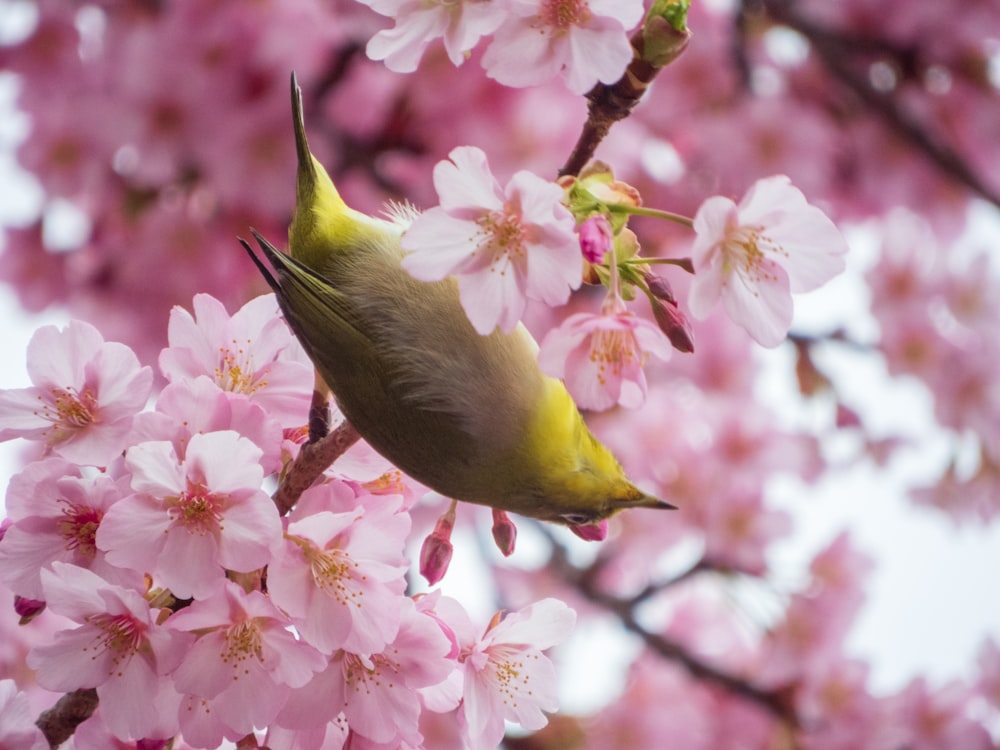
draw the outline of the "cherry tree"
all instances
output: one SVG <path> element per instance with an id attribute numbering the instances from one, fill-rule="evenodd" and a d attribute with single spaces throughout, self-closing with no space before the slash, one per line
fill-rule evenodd
<path id="1" fill-rule="evenodd" d="M 774 562 L 774 549 L 799 531 L 774 489 L 793 482 L 804 507 L 823 482 L 859 467 L 883 473 L 922 436 L 883 433 L 849 391 L 842 362 L 873 361 L 892 382 L 919 382 L 931 399 L 941 460 L 906 488 L 914 507 L 965 527 L 990 523 L 1000 509 L 1000 286 L 986 240 L 965 241 L 970 215 L 1000 209 L 1000 28 L 997 3 L 764 0 L 277 0 L 200 2 L 0 2 L 0 75 L 28 126 L 15 157 L 40 188 L 36 215 L 3 228 L 0 275 L 29 312 L 58 306 L 72 322 L 38 329 L 25 352 L 29 382 L 1 384 L 0 440 L 21 440 L 24 463 L 8 480 L 1 547 L 0 747 L 525 748 L 992 748 L 1000 709 L 1000 649 L 988 638 L 965 673 L 942 685 L 921 676 L 894 692 L 875 689 L 871 665 L 847 649 L 875 562 L 851 533 L 835 529 L 808 565 L 792 574 Z M 627 510 L 596 526 L 555 527 L 443 499 L 385 462 L 314 392 L 313 369 L 236 238 L 285 233 L 295 194 L 295 153 L 287 98 L 292 71 L 302 88 L 310 144 L 352 207 L 400 221 L 406 271 L 424 282 L 455 275 L 470 324 L 484 334 L 525 324 L 540 343 L 539 367 L 560 379 L 642 490 L 676 505 L 677 511 Z M 795 317 L 798 300 L 830 282 L 857 289 L 818 323 Z M 758 397 L 768 351 L 784 352 L 786 390 L 779 404 Z M 595 708 L 577 709 L 562 693 L 586 653 Z M 629 652 L 615 677 L 600 654 Z M 614 636 L 587 636 L 610 622 Z M 470 575 L 455 560 L 478 560 Z"/>

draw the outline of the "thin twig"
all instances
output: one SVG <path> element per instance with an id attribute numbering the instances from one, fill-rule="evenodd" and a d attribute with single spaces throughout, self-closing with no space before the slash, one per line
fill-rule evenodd
<path id="1" fill-rule="evenodd" d="M 592 159 L 597 148 L 615 122 L 627 117 L 642 97 L 651 82 L 663 68 L 646 61 L 643 56 L 644 42 L 643 35 L 644 31 L 641 27 L 630 39 L 633 50 L 633 59 L 621 78 L 614 84 L 599 83 L 586 94 L 588 102 L 588 116 L 577 142 L 566 163 L 559 171 L 559 176 L 576 175 Z M 677 54 L 684 48 L 680 43 Z"/>
<path id="2" fill-rule="evenodd" d="M 279 487 L 273 498 L 280 514 L 284 515 L 290 511 L 304 491 L 308 489 L 323 472 L 352 445 L 359 440 L 360 436 L 354 427 L 346 420 L 329 434 L 317 441 L 304 444 L 292 465 L 283 478 Z"/>
<path id="3" fill-rule="evenodd" d="M 793 727 L 799 726 L 799 719 L 784 694 L 762 689 L 743 679 L 730 674 L 699 659 L 680 644 L 664 636 L 646 630 L 636 619 L 634 603 L 605 593 L 598 588 L 590 569 L 581 570 L 570 563 L 563 547 L 550 538 L 553 550 L 552 567 L 568 583 L 588 600 L 615 614 L 627 630 L 639 636 L 651 650 L 664 658 L 679 664 L 693 677 L 716 685 L 764 709 L 769 713 Z"/>

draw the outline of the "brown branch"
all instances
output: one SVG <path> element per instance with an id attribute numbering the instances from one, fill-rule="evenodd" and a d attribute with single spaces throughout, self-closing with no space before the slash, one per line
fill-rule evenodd
<path id="1" fill-rule="evenodd" d="M 308 489 L 323 472 L 352 445 L 359 440 L 360 436 L 354 427 L 346 419 L 333 431 L 318 441 L 304 444 L 292 465 L 283 478 L 279 487 L 273 498 L 280 514 L 284 515 L 290 511 L 304 491 Z"/>
<path id="2" fill-rule="evenodd" d="M 588 117 L 576 144 L 566 162 L 559 172 L 559 176 L 576 175 L 592 159 L 598 146 L 607 134 L 613 124 L 627 117 L 638 103 L 650 84 L 663 67 L 682 53 L 690 36 L 690 31 L 672 32 L 678 35 L 677 45 L 673 57 L 663 59 L 654 64 L 644 58 L 645 38 L 645 26 L 634 33 L 630 40 L 633 50 L 633 59 L 621 78 L 614 84 L 599 83 L 586 94 L 588 102 Z"/>
<path id="3" fill-rule="evenodd" d="M 627 630 L 639 636 L 653 652 L 668 660 L 678 663 L 693 677 L 715 685 L 764 709 L 793 728 L 801 724 L 785 693 L 765 690 L 701 660 L 682 645 L 662 635 L 648 631 L 636 620 L 634 600 L 625 600 L 608 594 L 598 589 L 591 569 L 580 569 L 570 564 L 563 547 L 553 541 L 552 568 L 569 584 L 589 601 L 598 605 L 617 616 Z M 697 572 L 712 568 L 708 562 L 694 566 L 677 580 L 682 580 Z M 644 591 L 640 601 L 650 595 Z"/>
<path id="4" fill-rule="evenodd" d="M 41 713 L 36 723 L 53 750 L 58 747 L 72 736 L 77 726 L 91 716 L 98 706 L 98 698 L 95 688 L 77 690 L 65 695 L 51 708 Z"/>
<path id="5" fill-rule="evenodd" d="M 824 66 L 842 84 L 944 173 L 965 187 L 1000 208 L 1000 194 L 980 177 L 960 154 L 934 137 L 926 127 L 905 110 L 897 98 L 877 90 L 849 64 L 855 45 L 841 34 L 834 34 L 796 12 L 788 0 L 763 0 L 763 6 L 775 21 L 797 31 L 807 38 Z M 870 48 L 874 42 L 866 39 L 865 46 Z"/>

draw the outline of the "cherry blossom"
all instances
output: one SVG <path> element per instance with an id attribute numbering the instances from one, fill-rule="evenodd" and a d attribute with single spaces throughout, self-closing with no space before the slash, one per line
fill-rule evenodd
<path id="1" fill-rule="evenodd" d="M 700 207 L 694 219 L 695 240 L 691 252 L 696 274 L 690 289 L 689 306 L 695 317 L 705 318 L 720 298 L 729 317 L 763 346 L 775 346 L 783 340 L 792 322 L 791 292 L 805 292 L 817 288 L 844 269 L 847 246 L 837 229 L 821 210 L 807 203 L 805 197 L 782 175 L 757 181 L 738 203 L 721 196 L 710 197 Z"/>
<path id="2" fill-rule="evenodd" d="M 381 649 L 395 637 L 399 625 L 398 600 L 405 587 L 403 576 L 407 565 L 400 553 L 409 527 L 409 516 L 399 512 L 400 499 L 382 495 L 369 506 L 342 513 L 320 512 L 289 524 L 284 544 L 277 549 L 269 569 L 269 592 L 274 602 L 293 617 L 304 639 L 326 653 L 342 648 L 358 653 L 371 653 Z"/>
<path id="3" fill-rule="evenodd" d="M 352 731 L 376 745 L 407 743 L 415 748 L 420 746 L 418 723 L 421 707 L 419 690 L 442 682 L 455 670 L 456 664 L 449 656 L 451 644 L 434 618 L 418 611 L 411 600 L 397 599 L 399 628 L 391 642 L 374 653 L 357 653 L 341 650 L 333 652 L 328 666 L 292 697 L 279 717 L 279 724 L 305 728 L 329 721 L 341 711 Z"/>
<path id="4" fill-rule="evenodd" d="M 454 623 L 461 647 L 460 659 L 465 677 L 460 715 L 463 723 L 463 733 L 469 746 L 475 750 L 494 748 L 504 736 L 504 720 L 515 721 L 528 730 L 540 729 L 548 722 L 543 711 L 553 712 L 558 708 L 555 691 L 555 674 L 551 661 L 541 653 L 566 638 L 574 626 L 576 614 L 562 602 L 554 599 L 545 599 L 504 617 L 497 615 L 481 638 L 475 636 L 470 622 Z"/>
<path id="5" fill-rule="evenodd" d="M 604 410 L 618 404 L 635 409 L 643 403 L 646 393 L 646 378 L 642 368 L 649 353 L 667 361 L 671 353 L 670 343 L 656 325 L 629 312 L 623 304 L 611 302 L 601 314 L 577 313 L 569 317 L 542 340 L 539 356 L 539 365 L 547 374 L 561 378 L 579 406 L 589 409 Z"/>
<path id="6" fill-rule="evenodd" d="M 76 463 L 106 466 L 126 447 L 134 415 L 143 408 L 152 386 L 152 370 L 148 367 L 141 367 L 134 353 L 127 346 L 114 342 L 106 342 L 95 327 L 79 321 L 71 321 L 64 330 L 49 325 L 39 329 L 29 342 L 27 354 L 28 372 L 33 386 L 28 388 L 0 390 L 0 441 L 19 437 L 41 441 L 54 453 Z"/>
<path id="7" fill-rule="evenodd" d="M 142 442 L 129 450 L 125 459 L 132 472 L 132 494 L 115 504 L 106 514 L 97 534 L 97 544 L 111 563 L 148 571 L 177 596 L 202 598 L 211 594 L 223 583 L 224 569 L 247 572 L 266 565 L 280 537 L 280 523 L 276 508 L 260 487 L 263 475 L 259 462 L 260 448 L 231 430 L 192 436 L 183 460 L 178 458 L 171 442 Z"/>
<path id="8" fill-rule="evenodd" d="M 511 332 L 520 319 L 529 298 L 551 305 L 563 304 L 581 281 L 580 253 L 571 214 L 562 204 L 563 189 L 526 171 L 517 172 L 503 189 L 491 174 L 485 153 L 474 147 L 458 147 L 449 154 L 450 161 L 439 162 L 434 169 L 434 182 L 441 204 L 419 215 L 403 235 L 403 247 L 410 253 L 403 259 L 403 268 L 422 281 L 435 281 L 456 274 L 462 304 L 476 331 L 486 336 L 498 326 L 505 332 Z"/>
<path id="9" fill-rule="evenodd" d="M 179 306 L 171 311 L 168 330 L 169 346 L 160 355 L 160 367 L 169 380 L 204 375 L 212 379 L 222 391 L 242 395 L 263 407 L 284 426 L 296 426 L 306 421 L 313 376 L 311 367 L 301 347 L 277 313 L 277 303 L 274 295 L 264 295 L 252 300 L 230 317 L 221 302 L 207 294 L 197 294 L 193 301 L 194 316 Z"/>
<path id="10" fill-rule="evenodd" d="M 622 75 L 633 54 L 626 32 L 638 23 L 644 13 L 641 0 L 509 0 L 510 19 L 497 30 L 482 60 L 488 76 L 508 86 L 529 86 L 542 83 L 556 76 L 562 76 L 573 93 L 584 94 L 598 82 L 613 83 Z"/>
<path id="11" fill-rule="evenodd" d="M 169 384 L 158 394 L 154 410 L 137 414 L 133 427 L 133 438 L 135 443 L 170 440 L 179 459 L 185 455 L 187 445 L 194 434 L 232 430 L 249 439 L 262 451 L 260 462 L 265 474 L 277 473 L 282 467 L 282 445 L 284 434 L 280 423 L 259 404 L 244 398 L 232 398 L 205 375 L 192 378 L 185 378 Z"/>
<path id="12" fill-rule="evenodd" d="M 77 466 L 56 457 L 31 464 L 12 479 L 8 488 L 7 505 L 8 518 L 12 521 L 0 541 L 0 577 L 17 594 L 39 600 L 43 598 L 40 573 L 57 560 L 89 569 L 109 582 L 138 587 L 142 577 L 135 571 L 115 567 L 106 561 L 104 552 L 96 547 L 96 534 L 108 509 L 130 492 L 127 476 L 116 480 L 106 475 L 83 476 Z"/>
<path id="13" fill-rule="evenodd" d="M 492 33 L 504 20 L 506 13 L 505 4 L 500 0 L 435 0 L 428 3 L 424 0 L 359 0 L 379 13 L 396 19 L 396 25 L 390 30 L 379 31 L 367 44 L 367 55 L 374 60 L 384 60 L 387 67 L 395 72 L 408 73 L 416 69 L 428 45 L 435 39 L 442 37 L 449 58 L 454 65 L 460 65 L 481 37 Z"/>
<path id="14" fill-rule="evenodd" d="M 104 720 L 114 735 L 123 740 L 131 737 L 170 738 L 177 730 L 177 708 L 181 698 L 163 678 L 177 667 L 193 639 L 188 634 L 172 631 L 160 625 L 145 598 L 137 591 L 110 584 L 88 570 L 55 561 L 49 570 L 42 570 L 42 582 L 48 604 L 52 610 L 81 624 L 76 628 L 57 632 L 51 643 L 38 646 L 28 655 L 29 665 L 36 670 L 40 684 L 51 690 L 66 691 L 96 686 L 101 703 L 119 708 L 106 712 Z"/>
<path id="15" fill-rule="evenodd" d="M 198 638 L 187 650 L 172 676 L 177 690 L 186 695 L 181 707 L 180 724 L 184 736 L 199 747 L 214 747 L 224 738 L 235 740 L 253 731 L 255 725 L 267 725 L 276 716 L 293 688 L 304 686 L 325 663 L 322 654 L 290 633 L 288 619 L 259 591 L 247 593 L 236 584 L 226 581 L 219 595 L 199 600 L 168 619 L 167 625 L 172 631 L 197 633 Z"/>

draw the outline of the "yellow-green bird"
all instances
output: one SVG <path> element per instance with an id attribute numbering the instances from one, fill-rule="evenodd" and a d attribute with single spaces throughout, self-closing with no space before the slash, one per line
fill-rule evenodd
<path id="1" fill-rule="evenodd" d="M 370 217 L 346 206 L 326 171 L 309 150 L 304 126 L 301 92 L 292 76 L 292 105 L 298 164 L 296 207 L 289 231 L 290 257 L 254 233 L 274 272 L 273 276 L 244 243 L 275 293 L 284 315 L 334 396 L 342 412 L 368 444 L 403 471 L 442 495 L 572 527 L 580 537 L 595 539 L 603 537 L 602 520 L 624 508 L 673 508 L 633 486 L 610 451 L 592 436 L 563 383 L 542 373 L 537 366 L 537 345 L 523 326 L 482 336 L 474 330 L 461 305 L 456 281 L 421 282 L 402 269 L 400 237 L 406 224 Z"/>

